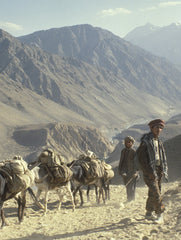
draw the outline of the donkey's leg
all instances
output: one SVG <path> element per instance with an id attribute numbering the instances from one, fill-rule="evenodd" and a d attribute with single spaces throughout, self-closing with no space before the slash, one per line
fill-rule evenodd
<path id="1" fill-rule="evenodd" d="M 39 207 L 43 209 L 44 209 L 45 212 L 45 199 L 43 199 L 43 202 L 44 206 L 39 202 L 41 193 L 42 193 L 42 190 L 40 189 L 38 189 L 36 196 L 35 204 Z"/>
<path id="2" fill-rule="evenodd" d="M 21 220 L 21 216 L 20 218 L 21 214 L 21 205 L 22 207 L 21 197 L 19 196 L 15 199 L 17 199 L 18 207 L 18 219 L 20 224 Z"/>
<path id="3" fill-rule="evenodd" d="M 21 195 L 21 209 L 20 222 L 22 222 L 24 218 L 24 215 L 26 203 L 26 190 L 22 192 Z"/>
<path id="4" fill-rule="evenodd" d="M 0 200 L 0 212 L 2 208 L 3 210 L 3 207 L 4 201 L 2 200 Z"/>
<path id="5" fill-rule="evenodd" d="M 38 201 L 42 192 L 42 190 L 38 189 L 36 196 L 36 197 Z"/>
<path id="6" fill-rule="evenodd" d="M 89 184 L 87 187 L 87 201 L 90 201 L 89 194 L 91 188 Z"/>
<path id="7" fill-rule="evenodd" d="M 24 213 L 26 202 L 26 191 L 24 191 L 16 198 L 18 205 L 18 218 L 20 224 L 23 220 L 24 214 Z"/>
<path id="8" fill-rule="evenodd" d="M 95 184 L 95 190 L 96 198 L 96 202 L 99 203 L 98 188 L 97 184 L 96 186 Z"/>
<path id="9" fill-rule="evenodd" d="M 0 210 L 2 222 L 1 227 L 2 229 L 4 226 L 8 226 L 8 224 L 5 219 L 4 210 L 2 206 L 1 208 L 1 212 Z"/>
<path id="10" fill-rule="evenodd" d="M 2 175 L 0 175 L 0 211 L 2 222 L 1 228 L 2 227 L 6 225 L 8 225 L 5 220 L 4 209 L 3 211 L 3 206 L 6 196 L 5 190 L 5 186 L 6 182 Z"/>
<path id="11" fill-rule="evenodd" d="M 103 187 L 100 187 L 100 198 L 102 194 L 102 198 L 104 204 L 105 202 L 105 193 Z"/>
<path id="12" fill-rule="evenodd" d="M 75 210 L 75 206 L 74 199 L 71 189 L 71 182 L 69 181 L 66 186 L 68 192 L 72 203 L 72 207 L 73 211 Z"/>
<path id="13" fill-rule="evenodd" d="M 105 194 L 104 187 L 103 189 L 104 183 L 102 179 L 99 184 L 99 202 L 100 204 L 101 196 L 102 196 L 103 203 L 105 203 Z"/>
<path id="14" fill-rule="evenodd" d="M 104 203 L 105 203 L 105 199 L 104 190 L 103 188 L 104 184 L 103 179 L 99 179 L 96 185 L 97 185 L 98 191 L 97 203 L 99 204 L 100 203 L 101 195 Z"/>
<path id="15" fill-rule="evenodd" d="M 83 195 L 82 188 L 81 187 L 83 186 L 80 186 L 79 191 L 79 193 L 81 201 L 80 206 L 83 206 L 84 202 L 83 199 Z"/>
<path id="16" fill-rule="evenodd" d="M 98 188 L 98 194 L 97 203 L 100 204 L 100 202 L 101 196 L 103 192 L 102 191 L 102 187 L 100 186 L 96 187 Z"/>
<path id="17" fill-rule="evenodd" d="M 73 194 L 74 199 L 74 203 L 76 206 L 76 201 L 75 197 L 77 192 L 79 191 L 79 192 L 81 203 L 80 205 L 82 206 L 84 202 L 83 203 L 83 199 L 82 190 L 81 189 L 82 185 L 78 185 L 74 191 Z"/>
<path id="18" fill-rule="evenodd" d="M 106 185 L 107 199 L 110 200 L 110 181 L 108 181 Z"/>
<path id="19" fill-rule="evenodd" d="M 6 195 L 5 188 L 6 181 L 2 176 L 1 174 L 0 177 L 0 211 L 2 222 L 1 228 L 2 227 L 6 225 L 8 225 L 5 219 L 4 211 L 3 207 L 5 199 L 6 199 Z"/>
<path id="20" fill-rule="evenodd" d="M 106 182 L 103 178 L 102 183 L 102 196 L 104 204 L 106 199 L 107 200 L 108 199 L 109 201 L 109 183 L 107 179 Z"/>
<path id="21" fill-rule="evenodd" d="M 57 207 L 57 211 L 59 211 L 61 207 L 63 198 L 63 192 L 61 188 L 56 190 L 59 197 L 59 202 Z"/>
<path id="22" fill-rule="evenodd" d="M 44 215 L 46 215 L 47 211 L 48 197 L 48 192 L 49 194 L 48 189 L 46 189 L 45 192 L 45 196 L 44 200 L 45 204 Z"/>
<path id="23" fill-rule="evenodd" d="M 76 187 L 75 188 L 73 191 L 74 203 L 76 206 L 76 195 L 79 190 L 80 186 L 80 185 Z"/>

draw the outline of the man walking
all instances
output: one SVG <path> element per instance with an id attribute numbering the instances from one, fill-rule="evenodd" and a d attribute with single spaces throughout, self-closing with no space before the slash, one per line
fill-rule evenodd
<path id="1" fill-rule="evenodd" d="M 150 220 L 154 220 L 154 222 L 159 223 L 163 223 L 163 213 L 165 209 L 163 203 L 161 195 L 161 180 L 163 175 L 168 182 L 168 173 L 167 162 L 164 148 L 159 136 L 165 126 L 165 122 L 161 119 L 155 119 L 148 124 L 150 128 L 150 132 L 142 136 L 140 145 L 137 150 L 137 156 L 141 169 L 143 173 L 143 177 L 144 181 L 148 187 L 148 196 L 146 204 L 146 213 L 145 218 Z M 156 216 L 153 213 L 155 212 Z"/>

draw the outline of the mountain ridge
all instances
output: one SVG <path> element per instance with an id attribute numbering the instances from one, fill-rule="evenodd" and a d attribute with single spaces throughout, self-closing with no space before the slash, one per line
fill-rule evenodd
<path id="1" fill-rule="evenodd" d="M 151 25 L 154 27 L 154 31 L 150 30 L 150 25 L 147 24 L 143 26 L 138 27 L 134 29 L 125 36 L 124 39 L 144 49 L 157 56 L 165 58 L 171 62 L 180 66 L 181 58 L 181 50 L 180 46 L 181 36 L 181 26 L 180 24 L 172 23 L 171 25 L 160 27 L 155 26 Z"/>
<path id="2" fill-rule="evenodd" d="M 180 72 L 176 67 L 165 60 L 154 56 L 140 48 L 136 47 L 123 39 L 101 28 L 95 28 L 90 25 L 76 25 L 76 26 L 53 29 L 33 33 L 24 37 L 19 37 L 18 39 L 27 44 L 39 46 L 39 47 L 48 52 L 64 57 L 73 57 L 82 61 L 84 61 L 99 68 L 102 67 L 112 72 L 116 75 L 126 79 L 126 80 L 137 88 L 141 89 L 152 95 L 158 95 L 160 91 L 162 92 L 162 83 L 166 84 L 170 84 L 169 78 L 174 82 L 176 78 L 180 78 Z M 177 94 L 178 96 L 177 89 L 180 93 L 180 81 L 176 80 L 176 84 L 179 89 L 174 86 L 167 91 L 167 98 Z M 70 46 L 76 46 L 68 49 L 64 50 L 64 45 L 68 44 L 64 41 L 64 33 L 69 35 L 68 41 Z M 89 29 L 92 34 L 92 38 L 86 35 Z M 169 91 L 175 89 L 175 92 L 169 96 Z M 54 49 L 53 53 L 49 45 L 54 45 Z M 152 88 L 153 84 L 157 85 L 157 88 Z M 157 72 L 160 68 L 161 74 Z M 92 44 L 92 39 L 94 39 L 94 44 Z M 172 75 L 171 71 L 174 71 L 174 75 Z M 45 38 L 48 34 L 49 38 Z M 145 73 L 145 67 L 147 72 Z"/>
<path id="3" fill-rule="evenodd" d="M 5 69 L 1 70 L 1 74 L 13 84 L 18 83 L 22 90 L 25 88 L 56 103 L 69 109 L 94 122 L 96 120 L 99 125 L 100 126 L 104 120 L 108 126 L 109 118 L 115 126 L 121 119 L 121 114 L 123 117 L 123 111 L 132 107 L 131 103 L 135 102 L 137 106 L 134 107 L 135 111 L 138 107 L 138 113 L 136 119 L 142 118 L 139 115 L 139 108 L 144 109 L 146 115 L 149 114 L 149 109 L 141 107 L 144 103 L 142 99 L 150 105 L 153 112 L 163 108 L 163 113 L 168 107 L 168 103 L 165 105 L 164 101 L 168 101 L 169 95 L 163 100 L 154 95 L 154 96 L 142 92 L 130 83 L 124 77 L 104 68 L 96 68 L 93 66 L 78 59 L 67 57 L 60 57 L 56 55 L 49 54 L 41 49 L 28 46 L 13 38 L 9 37 L 13 41 L 9 41 L 8 45 L 1 50 L 4 54 L 9 51 L 11 57 L 11 61 L 7 60 Z M 179 85 L 178 84 L 170 98 L 178 98 Z M 122 120 L 123 123 L 132 116 L 126 110 L 126 114 Z M 127 100 L 127 96 L 129 96 L 130 100 Z M 1 42 L 3 42 L 3 38 L 1 38 Z M 164 89 L 167 91 L 168 87 Z M 7 41 L 5 37 L 4 41 Z M 155 104 L 157 101 L 157 107 Z"/>
<path id="4" fill-rule="evenodd" d="M 82 51 L 89 54 L 86 56 L 87 62 L 80 58 L 76 58 L 74 54 L 70 56 L 60 56 L 48 52 L 37 46 L 35 47 L 22 42 L 18 39 L 1 30 L 0 39 L 0 81 L 1 85 L 0 106 L 4 110 L 0 112 L 0 128 L 4 134 L 1 140 L 1 144 L 6 138 L 6 131 L 14 129 L 19 126 L 33 124 L 43 124 L 55 122 L 66 122 L 69 124 L 76 123 L 93 126 L 99 129 L 107 136 L 111 138 L 115 132 L 125 128 L 129 125 L 141 122 L 145 122 L 150 119 L 156 117 L 168 118 L 176 113 L 180 113 L 181 85 L 180 80 L 181 76 L 181 72 L 173 65 L 161 58 L 156 57 L 145 51 L 132 45 L 109 32 L 105 31 L 85 25 L 80 27 L 76 26 L 77 31 L 82 32 L 73 40 L 77 51 L 81 46 L 81 41 L 85 41 L 87 45 Z M 91 40 L 90 36 L 97 36 L 98 33 L 98 38 L 94 39 L 97 43 L 96 47 L 87 48 Z M 70 45 L 72 39 L 67 39 L 68 45 Z M 63 43 L 57 47 L 63 49 Z M 72 36 L 72 30 L 69 28 L 70 35 Z M 52 39 L 54 38 L 52 30 L 51 32 Z M 72 54 L 75 50 L 71 49 Z M 77 41 L 79 35 L 79 43 Z M 85 39 L 89 39 L 88 43 Z"/>

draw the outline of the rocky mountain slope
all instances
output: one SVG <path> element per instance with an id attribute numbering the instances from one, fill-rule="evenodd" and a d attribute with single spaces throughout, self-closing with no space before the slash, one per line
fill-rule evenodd
<path id="1" fill-rule="evenodd" d="M 17 115 L 23 114 L 29 123 L 34 119 L 34 122 L 56 121 L 61 120 L 60 114 L 65 120 L 64 113 L 66 108 L 68 113 L 67 120 L 77 121 L 78 115 L 80 120 L 92 123 L 99 127 L 104 126 L 113 128 L 121 123 L 124 124 L 133 117 L 133 109 L 135 110 L 134 119 L 138 119 L 155 114 L 166 114 L 169 110 L 170 106 L 164 100 L 141 91 L 131 84 L 122 76 L 103 68 L 97 68 L 96 67 L 76 59 L 70 58 L 62 58 L 56 55 L 52 55 L 45 52 L 39 48 L 29 47 L 5 32 L 1 31 L 0 46 L 1 55 L 0 68 L 0 79 L 3 84 L 1 102 L 3 103 L 3 107 L 7 106 L 17 110 Z M 179 86 L 173 89 L 174 103 L 176 100 L 177 93 L 179 90 Z M 145 107 L 146 102 L 150 108 Z M 21 123 L 24 124 L 24 118 Z M 40 114 L 36 114 L 37 110 Z M 17 108 L 17 105 L 22 107 Z M 34 109 L 30 106 L 33 105 Z"/>
<path id="2" fill-rule="evenodd" d="M 78 158 L 80 154 L 82 154 L 89 150 L 93 151 L 100 159 L 106 158 L 113 150 L 113 146 L 107 139 L 99 130 L 94 127 L 84 125 L 61 123 L 50 123 L 48 124 L 41 124 L 27 125 L 15 128 L 9 129 L 6 139 L 7 140 L 0 145 L 1 156 L 0 161 L 4 159 L 11 158 L 15 155 L 20 155 L 29 162 L 36 160 L 42 150 L 47 148 L 51 148 L 61 155 L 65 162 L 69 162 L 73 160 Z"/>
<path id="3" fill-rule="evenodd" d="M 165 60 L 154 56 L 135 46 L 106 30 L 88 25 L 77 25 L 75 26 L 65 27 L 36 32 L 25 36 L 19 37 L 21 41 L 31 46 L 36 46 L 50 53 L 56 54 L 63 57 L 72 57 L 83 61 L 95 66 L 105 68 L 114 73 L 119 78 L 123 78 L 140 90 L 155 96 L 162 95 L 162 97 L 167 96 L 167 98 L 171 98 L 173 90 L 175 95 L 179 98 L 180 84 L 180 72 L 172 65 Z M 164 85 L 168 87 L 166 91 Z"/>
<path id="4" fill-rule="evenodd" d="M 136 28 L 127 34 L 124 38 L 126 40 L 148 51 L 157 56 L 164 57 L 168 59 L 170 61 L 176 64 L 180 65 L 181 61 L 181 49 L 180 45 L 181 37 L 181 24 L 179 24 L 173 23 L 167 26 L 162 27 L 158 27 L 148 23 L 148 24 Z"/>
<path id="5" fill-rule="evenodd" d="M 123 129 L 133 124 L 142 122 L 154 117 L 162 117 L 166 119 L 171 115 L 180 111 L 181 73 L 175 66 L 164 60 L 148 53 L 105 30 L 87 25 L 76 26 L 37 32 L 31 35 L 17 39 L 0 29 L 0 82 L 1 86 L 0 103 L 1 109 L 0 113 L 1 145 L 4 146 L 8 137 L 15 131 L 16 127 L 37 124 L 46 124 L 54 122 L 92 126 L 99 128 L 104 135 L 112 137 L 113 133 L 119 129 Z M 34 37 L 39 40 L 34 42 Z M 51 45 L 55 50 L 50 49 Z M 31 39 L 28 43 L 27 39 Z"/>

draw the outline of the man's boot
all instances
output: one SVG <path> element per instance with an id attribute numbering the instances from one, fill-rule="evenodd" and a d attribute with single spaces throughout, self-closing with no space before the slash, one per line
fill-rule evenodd
<path id="1" fill-rule="evenodd" d="M 157 219 L 155 215 L 154 216 L 153 212 L 149 212 L 147 211 L 145 215 L 145 219 L 155 221 Z"/>
<path id="2" fill-rule="evenodd" d="M 163 214 L 164 213 L 160 214 L 157 214 L 157 219 L 153 221 L 156 223 L 160 224 L 164 223 Z"/>

